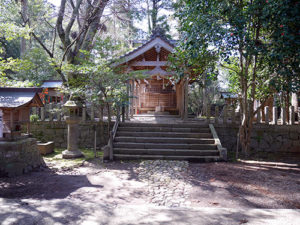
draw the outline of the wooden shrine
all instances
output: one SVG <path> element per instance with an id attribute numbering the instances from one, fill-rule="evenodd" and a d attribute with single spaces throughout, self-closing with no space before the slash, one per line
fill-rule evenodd
<path id="1" fill-rule="evenodd" d="M 130 92 L 128 96 L 134 96 L 131 101 L 130 110 L 131 115 L 135 114 L 150 113 L 183 114 L 184 108 L 183 104 L 184 100 L 183 81 L 176 82 L 172 78 L 172 73 L 167 71 L 168 65 L 168 55 L 174 50 L 174 41 L 167 39 L 159 29 L 154 30 L 150 39 L 139 47 L 121 57 L 113 66 L 120 67 L 124 73 L 132 71 L 144 70 L 145 79 L 132 78 L 128 83 Z"/>
<path id="2" fill-rule="evenodd" d="M 26 125 L 27 133 L 30 133 L 30 107 L 39 107 L 44 106 L 38 94 L 43 89 L 39 88 L 0 88 L 0 109 L 3 113 L 2 129 L 3 133 L 3 137 L 0 138 L 15 138 L 21 136 L 22 126 Z"/>

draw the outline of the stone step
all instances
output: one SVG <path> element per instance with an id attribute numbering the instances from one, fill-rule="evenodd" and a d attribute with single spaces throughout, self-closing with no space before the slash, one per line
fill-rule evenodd
<path id="1" fill-rule="evenodd" d="M 164 137 L 183 138 L 212 138 L 212 134 L 207 132 L 208 133 L 189 133 L 171 132 L 134 132 L 122 131 L 118 131 L 116 134 L 117 137 L 123 137 L 121 136 L 132 137 Z"/>
<path id="2" fill-rule="evenodd" d="M 180 144 L 160 143 L 143 143 L 125 142 L 114 142 L 113 145 L 114 148 L 125 148 L 144 149 L 182 149 L 201 150 L 216 150 L 217 148 L 218 147 L 214 144 Z"/>
<path id="3" fill-rule="evenodd" d="M 116 137 L 114 141 L 117 142 L 126 142 L 145 143 L 170 143 L 189 144 L 213 144 L 215 143 L 214 139 L 210 138 L 196 139 L 198 138 L 175 138 L 157 137 Z"/>
<path id="4" fill-rule="evenodd" d="M 219 151 L 217 150 L 201 150 L 175 149 L 137 149 L 119 148 L 113 148 L 114 154 L 120 154 L 131 155 L 129 154 L 138 155 L 163 155 L 176 156 L 180 155 L 185 156 L 219 156 Z"/>
<path id="5" fill-rule="evenodd" d="M 123 122 L 118 125 L 121 127 L 162 127 L 179 128 L 208 128 L 208 125 L 206 124 L 187 123 L 181 123 L 183 124 L 178 123 L 176 124 L 158 123 L 141 123 Z"/>
<path id="6" fill-rule="evenodd" d="M 151 127 L 118 127 L 118 131 L 135 132 L 169 132 L 186 133 L 208 133 L 210 132 L 209 128 L 182 128 L 164 127 L 153 127 L 149 126 Z"/>
<path id="7" fill-rule="evenodd" d="M 134 155 L 118 154 L 114 154 L 114 159 L 117 160 L 134 160 L 145 159 L 150 160 L 155 159 L 174 160 L 193 160 L 205 162 L 209 162 L 220 161 L 220 157 L 218 156 L 179 156 L 161 155 Z"/>

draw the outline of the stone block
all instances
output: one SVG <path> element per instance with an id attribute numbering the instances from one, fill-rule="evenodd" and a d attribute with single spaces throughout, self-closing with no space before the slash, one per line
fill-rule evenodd
<path id="1" fill-rule="evenodd" d="M 26 165 L 24 164 L 26 163 L 16 162 L 14 163 L 10 163 L 6 165 L 5 170 L 6 173 L 8 177 L 12 177 L 22 175 Z"/>
<path id="2" fill-rule="evenodd" d="M 40 154 L 45 155 L 53 152 L 54 150 L 54 143 L 52 140 L 51 142 L 43 143 L 38 143 L 37 145 L 38 151 L 39 149 Z"/>

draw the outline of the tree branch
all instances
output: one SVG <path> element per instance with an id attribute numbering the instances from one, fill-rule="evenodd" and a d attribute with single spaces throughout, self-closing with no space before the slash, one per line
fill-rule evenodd
<path id="1" fill-rule="evenodd" d="M 66 43 L 65 36 L 66 38 L 65 32 L 63 28 L 63 20 L 65 11 L 66 1 L 67 0 L 61 0 L 61 4 L 58 15 L 56 25 L 57 31 L 60 38 L 64 46 L 67 47 L 66 44 Z"/>
<path id="2" fill-rule="evenodd" d="M 67 38 L 66 42 L 67 42 L 68 46 L 70 41 L 69 36 L 70 32 L 73 25 L 75 21 L 75 20 L 78 16 L 80 6 L 83 0 L 77 0 L 76 5 L 73 9 L 73 11 L 69 22 L 65 30 L 65 38 Z M 73 3 L 72 0 L 71 2 Z"/>

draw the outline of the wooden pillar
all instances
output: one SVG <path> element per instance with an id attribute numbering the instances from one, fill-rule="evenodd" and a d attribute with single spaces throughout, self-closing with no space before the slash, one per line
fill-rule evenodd
<path id="1" fill-rule="evenodd" d="M 183 119 L 186 120 L 188 119 L 188 78 L 186 77 L 184 81 L 184 114 Z"/>
<path id="2" fill-rule="evenodd" d="M 129 102 L 130 101 L 129 98 L 130 92 L 129 94 L 130 89 L 130 85 L 129 80 L 127 80 L 126 85 L 126 91 L 127 97 Z M 125 111 L 126 116 L 126 120 L 129 120 L 129 111 L 130 107 L 129 109 L 129 104 L 126 104 L 126 111 L 125 109 L 126 113 Z"/>
<path id="3" fill-rule="evenodd" d="M 131 80 L 131 105 L 130 103 L 131 108 L 130 113 L 130 117 L 133 118 L 134 112 L 134 80 Z"/>
<path id="4" fill-rule="evenodd" d="M 11 133 L 13 130 L 13 123 L 14 125 L 13 116 L 13 110 L 11 110 L 10 113 L 10 127 Z"/>

